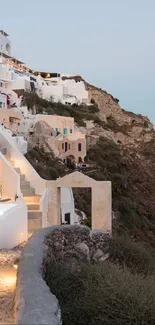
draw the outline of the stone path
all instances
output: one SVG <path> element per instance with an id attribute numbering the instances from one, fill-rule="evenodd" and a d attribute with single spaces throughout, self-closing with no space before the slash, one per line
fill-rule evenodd
<path id="1" fill-rule="evenodd" d="M 13 266 L 14 262 L 17 258 L 20 258 L 21 254 L 22 246 L 9 250 L 0 250 L 0 325 L 5 325 L 9 324 L 13 325 L 14 323 L 14 295 L 16 284 L 16 270 Z"/>

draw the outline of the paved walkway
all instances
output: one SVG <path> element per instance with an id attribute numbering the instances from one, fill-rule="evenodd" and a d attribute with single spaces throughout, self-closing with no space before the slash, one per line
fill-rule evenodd
<path id="1" fill-rule="evenodd" d="M 15 260 L 20 257 L 21 253 L 22 247 L 18 247 L 11 250 L 0 250 L 0 325 L 14 324 L 14 295 L 16 284 L 16 270 L 13 266 Z"/>

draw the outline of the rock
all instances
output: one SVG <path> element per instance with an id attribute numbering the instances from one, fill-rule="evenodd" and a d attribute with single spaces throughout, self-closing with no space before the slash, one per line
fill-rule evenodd
<path id="1" fill-rule="evenodd" d="M 84 243 L 79 243 L 81 244 L 77 244 L 75 247 L 76 252 L 79 254 L 79 260 L 90 262 L 89 249 L 89 247 Z"/>
<path id="2" fill-rule="evenodd" d="M 98 250 L 94 252 L 93 257 L 93 261 L 97 262 L 98 261 L 103 261 L 108 258 L 105 256 L 108 254 L 104 254 L 104 252 L 100 249 L 96 249 Z"/>
<path id="3" fill-rule="evenodd" d="M 109 253 L 106 254 L 99 259 L 100 262 L 103 262 L 109 258 Z"/>

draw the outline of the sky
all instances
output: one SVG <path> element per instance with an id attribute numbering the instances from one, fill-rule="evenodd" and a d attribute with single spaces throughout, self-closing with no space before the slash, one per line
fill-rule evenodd
<path id="1" fill-rule="evenodd" d="M 0 29 L 7 31 L 12 42 L 12 54 L 24 62 L 30 68 L 45 71 L 75 74 L 81 75 L 87 81 L 107 91 L 120 100 L 121 107 L 130 111 L 148 116 L 155 125 L 155 9 L 155 0 L 12 0 L 0 0 L 1 15 L 0 20 Z"/>

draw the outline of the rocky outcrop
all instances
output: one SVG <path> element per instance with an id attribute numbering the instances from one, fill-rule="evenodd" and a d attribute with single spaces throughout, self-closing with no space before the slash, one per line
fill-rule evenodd
<path id="1" fill-rule="evenodd" d="M 110 235 L 102 231 L 90 231 L 89 227 L 81 226 L 64 226 L 53 230 L 52 232 L 47 235 L 45 242 L 48 247 L 46 258 L 46 262 L 51 260 L 51 256 L 56 261 L 62 261 L 68 264 L 73 264 L 81 262 L 94 263 L 103 261 L 107 259 L 109 253 Z"/>
<path id="2" fill-rule="evenodd" d="M 123 110 L 119 104 L 119 100 L 115 98 L 111 95 L 101 89 L 100 89 L 85 82 L 86 88 L 88 91 L 90 101 L 94 100 L 100 110 L 99 115 L 104 124 L 100 126 L 88 121 L 87 120 L 86 127 L 86 132 L 89 136 L 92 135 L 103 136 L 116 142 L 120 142 L 124 145 L 134 145 L 138 146 L 142 142 L 148 142 L 155 137 L 155 133 L 153 128 L 153 124 L 149 120 L 147 116 L 144 116 Z"/>

